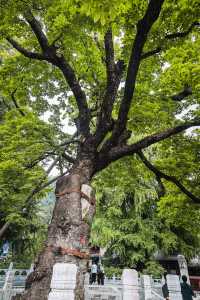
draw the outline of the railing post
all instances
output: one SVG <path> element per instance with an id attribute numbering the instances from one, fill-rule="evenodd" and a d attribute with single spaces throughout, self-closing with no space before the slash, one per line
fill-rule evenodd
<path id="1" fill-rule="evenodd" d="M 12 292 L 12 288 L 13 284 L 14 276 L 13 263 L 11 262 L 8 269 L 6 276 L 5 281 L 3 288 L 3 299 L 5 300 L 9 300 Z"/>
<path id="2" fill-rule="evenodd" d="M 181 288 L 179 278 L 177 275 L 167 275 L 167 284 L 169 292 L 169 298 L 175 300 L 182 300 Z"/>
<path id="3" fill-rule="evenodd" d="M 151 281 L 151 277 L 148 275 L 144 275 L 142 276 L 143 280 L 144 290 L 145 300 L 149 300 L 152 299 L 152 294 Z"/>
<path id="4" fill-rule="evenodd" d="M 63 263 L 56 263 L 53 268 L 53 272 L 51 282 L 51 290 L 48 297 L 48 300 L 58 300 L 56 299 L 63 300 L 74 300 L 75 298 L 74 290 L 76 285 L 76 281 L 77 267 L 75 264 Z"/>
<path id="5" fill-rule="evenodd" d="M 139 288 L 138 277 L 138 273 L 136 270 L 130 269 L 124 269 L 122 275 L 123 296 L 123 300 L 139 300 Z"/>
<path id="6" fill-rule="evenodd" d="M 189 275 L 188 271 L 187 262 L 184 256 L 182 255 L 178 255 L 177 257 L 180 271 L 180 275 L 183 276 L 184 274 L 187 278 L 187 282 L 190 284 Z"/>

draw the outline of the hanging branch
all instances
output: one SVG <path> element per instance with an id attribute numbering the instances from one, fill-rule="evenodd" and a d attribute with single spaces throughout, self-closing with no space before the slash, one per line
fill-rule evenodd
<path id="1" fill-rule="evenodd" d="M 195 203 L 200 203 L 200 198 L 197 197 L 185 188 L 174 176 L 170 176 L 164 173 L 158 169 L 148 161 L 142 151 L 138 151 L 137 154 L 148 169 L 152 171 L 156 176 L 158 178 L 162 179 L 162 178 L 173 183 L 186 195 Z"/>
<path id="2" fill-rule="evenodd" d="M 100 43 L 98 39 L 98 37 L 96 33 L 94 33 L 94 41 L 96 45 L 100 52 L 101 54 L 103 52 L 103 48 Z M 102 54 L 101 57 L 101 61 L 104 65 L 106 61 L 105 62 L 105 58 Z"/>

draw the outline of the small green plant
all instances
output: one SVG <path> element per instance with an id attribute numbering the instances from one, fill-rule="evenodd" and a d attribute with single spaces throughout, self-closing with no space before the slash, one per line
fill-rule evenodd
<path id="1" fill-rule="evenodd" d="M 123 270 L 119 268 L 115 267 L 111 267 L 113 266 L 109 267 L 105 267 L 105 273 L 106 277 L 111 278 L 115 275 L 117 277 L 121 277 L 122 273 Z"/>
<path id="2" fill-rule="evenodd" d="M 143 274 L 150 275 L 154 277 L 154 278 L 158 278 L 162 277 L 163 273 L 164 275 L 165 270 L 158 262 L 154 261 L 150 261 L 146 264 L 146 268 L 143 270 Z"/>

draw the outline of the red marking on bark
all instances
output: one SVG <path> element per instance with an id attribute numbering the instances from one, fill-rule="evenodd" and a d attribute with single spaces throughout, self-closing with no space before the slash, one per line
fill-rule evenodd
<path id="1" fill-rule="evenodd" d="M 85 252 L 83 252 L 77 249 L 66 248 L 60 247 L 50 246 L 48 247 L 49 251 L 51 251 L 55 253 L 53 254 L 60 255 L 72 255 L 80 258 L 85 259 L 89 258 L 89 253 Z"/>

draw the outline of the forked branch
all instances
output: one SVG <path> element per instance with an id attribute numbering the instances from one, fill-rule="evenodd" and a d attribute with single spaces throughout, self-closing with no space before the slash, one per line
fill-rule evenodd
<path id="1" fill-rule="evenodd" d="M 32 59 L 42 60 L 46 60 L 45 56 L 39 53 L 33 52 L 28 50 L 23 47 L 17 42 L 13 39 L 9 37 L 6 38 L 7 40 L 15 49 L 26 57 Z"/>
<path id="2" fill-rule="evenodd" d="M 114 47 L 113 43 L 112 28 L 109 28 L 105 35 L 104 40 L 105 56 L 106 68 L 107 78 L 106 89 L 102 104 L 101 109 L 98 115 L 97 124 L 97 128 L 95 138 L 96 136 L 96 143 L 99 144 L 103 139 L 108 131 L 112 129 L 113 125 L 111 116 L 112 116 L 113 105 L 116 99 L 117 93 L 121 79 L 122 74 L 124 70 L 124 64 L 121 60 L 116 63 L 115 62 Z"/>
<path id="3" fill-rule="evenodd" d="M 189 128 L 197 126 L 200 126 L 200 120 L 195 120 L 192 122 L 183 124 L 166 130 L 146 137 L 135 143 L 131 145 L 121 145 L 113 147 L 110 151 L 108 155 L 107 159 L 109 162 L 114 161 L 122 157 L 136 153 L 140 150 L 144 149 L 150 146 L 151 145 L 166 139 L 179 133 L 180 133 Z"/>
<path id="4" fill-rule="evenodd" d="M 49 45 L 47 38 L 45 34 L 42 29 L 40 22 L 36 19 L 30 11 L 28 11 L 25 17 L 37 39 L 43 53 L 36 53 L 28 50 L 24 48 L 17 42 L 13 39 L 7 36 L 7 41 L 19 52 L 25 56 L 31 59 L 43 60 L 48 62 L 57 67 L 61 70 L 64 76 L 74 95 L 79 111 L 79 118 L 78 116 L 80 127 L 80 134 L 85 135 L 83 136 L 88 136 L 90 131 L 89 127 L 90 119 L 90 112 L 88 107 L 85 93 L 82 89 L 73 69 L 69 63 L 68 63 L 63 55 L 57 54 L 57 48 L 53 45 Z"/>
<path id="5" fill-rule="evenodd" d="M 150 0 L 146 12 L 144 16 L 137 24 L 137 32 L 133 44 L 129 61 L 127 73 L 125 83 L 124 95 L 121 102 L 120 106 L 117 120 L 111 138 L 107 142 L 104 148 L 110 149 L 112 146 L 117 144 L 118 140 L 123 132 L 125 131 L 130 107 L 132 100 L 135 87 L 136 80 L 140 64 L 142 60 L 142 54 L 143 48 L 147 39 L 148 34 L 156 20 L 158 19 L 164 0 Z"/>

